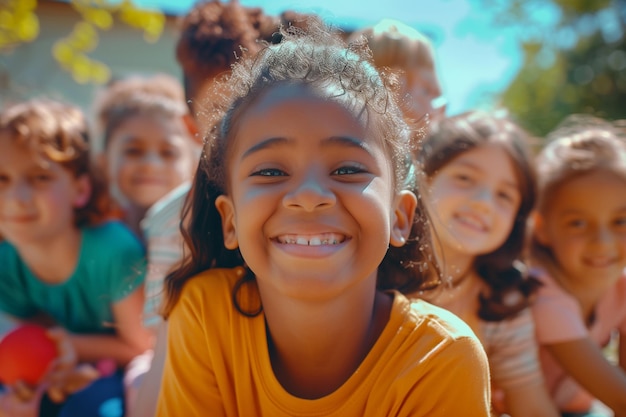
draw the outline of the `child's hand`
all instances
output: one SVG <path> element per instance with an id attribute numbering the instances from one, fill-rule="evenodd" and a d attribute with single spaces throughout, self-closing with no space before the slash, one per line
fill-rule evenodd
<path id="1" fill-rule="evenodd" d="M 53 328 L 48 331 L 48 336 L 56 341 L 58 352 L 58 357 L 51 365 L 47 375 L 44 380 L 47 393 L 51 400 L 58 403 L 64 401 L 67 396 L 85 387 L 100 376 L 97 370 L 90 365 L 84 364 L 79 366 L 77 354 L 70 339 L 70 335 L 63 328 Z"/>
<path id="2" fill-rule="evenodd" d="M 0 394 L 0 417 L 37 417 L 39 413 L 39 406 L 42 396 L 43 390 L 33 391 L 29 389 L 23 384 L 18 383 L 7 392 Z M 24 391 L 21 389 L 27 389 Z"/>

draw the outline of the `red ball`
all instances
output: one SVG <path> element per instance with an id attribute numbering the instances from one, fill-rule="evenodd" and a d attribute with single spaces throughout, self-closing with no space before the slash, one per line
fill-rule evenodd
<path id="1" fill-rule="evenodd" d="M 45 374 L 50 364 L 58 355 L 56 343 L 47 334 L 45 328 L 37 325 L 27 324 L 18 327 L 7 334 L 0 342 L 0 382 L 7 384 L 13 384 L 20 380 L 32 385 L 37 385 Z"/>

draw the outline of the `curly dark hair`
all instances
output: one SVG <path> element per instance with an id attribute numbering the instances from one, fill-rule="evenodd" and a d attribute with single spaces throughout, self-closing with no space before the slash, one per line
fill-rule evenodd
<path id="1" fill-rule="evenodd" d="M 78 107 L 57 101 L 48 99 L 38 98 L 8 106 L 0 114 L 0 135 L 5 135 L 11 138 L 18 144 L 32 150 L 35 154 L 60 164 L 77 178 L 85 174 L 89 179 L 91 184 L 91 195 L 87 203 L 83 206 L 75 209 L 75 223 L 77 227 L 95 224 L 104 220 L 110 215 L 112 206 L 104 179 L 92 167 L 90 156 L 90 145 L 88 133 L 88 127 L 84 114 Z"/>
<path id="2" fill-rule="evenodd" d="M 202 82 L 229 71 L 238 58 L 245 55 L 253 55 L 262 48 L 262 43 L 257 41 L 263 37 L 270 37 L 279 25 L 278 19 L 264 14 L 260 8 L 248 8 L 235 1 L 223 2 L 219 0 L 198 2 L 187 14 L 182 21 L 181 33 L 176 46 L 176 58 L 183 71 L 185 92 L 188 100 L 193 99 L 199 89 Z"/>
<path id="3" fill-rule="evenodd" d="M 231 267 L 245 265 L 239 250 L 227 250 L 224 245 L 220 215 L 215 206 L 217 196 L 228 193 L 227 174 L 228 156 L 236 138 L 237 126 L 241 118 L 255 101 L 268 90 L 284 84 L 296 85 L 339 103 L 365 119 L 371 133 L 382 140 L 394 168 L 396 189 L 414 189 L 415 170 L 410 157 L 414 146 L 412 132 L 403 120 L 402 113 L 386 84 L 369 60 L 370 54 L 366 48 L 347 47 L 340 36 L 317 21 L 309 21 L 306 26 L 306 31 L 291 27 L 281 29 L 281 43 L 267 46 L 254 57 L 246 58 L 235 64 L 226 84 L 215 88 L 228 88 L 223 109 L 214 114 L 213 129 L 208 133 L 202 158 L 195 176 L 193 186 L 184 209 L 181 229 L 189 250 L 182 266 L 166 278 L 167 299 L 164 313 L 166 317 L 175 304 L 186 281 L 203 270 L 214 267 Z M 408 244 L 400 248 L 390 247 L 380 266 L 378 273 L 378 289 L 396 289 L 409 293 L 420 287 L 424 277 L 428 276 L 425 269 L 436 268 L 430 249 L 430 239 L 420 200 L 418 204 L 417 221 L 413 224 Z M 239 284 L 255 278 L 250 270 Z M 238 309 L 242 314 L 251 313 Z"/>

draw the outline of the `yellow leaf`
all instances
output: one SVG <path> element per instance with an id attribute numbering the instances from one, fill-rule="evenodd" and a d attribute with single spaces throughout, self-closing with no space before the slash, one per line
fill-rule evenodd
<path id="1" fill-rule="evenodd" d="M 39 33 L 39 21 L 35 14 L 28 14 L 22 22 L 19 32 L 20 39 L 27 42 L 35 39 Z"/>
<path id="2" fill-rule="evenodd" d="M 71 47 L 64 42 L 60 41 L 54 45 L 53 50 L 53 55 L 58 62 L 63 63 L 70 63 L 74 58 L 74 53 Z"/>

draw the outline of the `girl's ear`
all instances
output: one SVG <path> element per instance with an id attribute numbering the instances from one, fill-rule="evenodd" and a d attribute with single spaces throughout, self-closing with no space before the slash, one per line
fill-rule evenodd
<path id="1" fill-rule="evenodd" d="M 182 118 L 183 123 L 188 133 L 195 143 L 201 145 L 203 144 L 203 139 L 200 135 L 200 133 L 196 122 L 190 114 L 185 114 Z"/>
<path id="2" fill-rule="evenodd" d="M 232 201 L 228 196 L 222 194 L 216 198 L 215 205 L 221 217 L 224 242 L 225 247 L 232 250 L 238 248 L 238 241 L 235 224 L 235 213 Z"/>
<path id="3" fill-rule="evenodd" d="M 531 227 L 532 233 L 539 243 L 545 246 L 549 246 L 549 240 L 547 232 L 544 217 L 536 210 L 532 212 L 530 217 L 531 223 Z"/>
<path id="4" fill-rule="evenodd" d="M 417 198 L 413 192 L 406 190 L 402 190 L 396 197 L 393 223 L 391 226 L 390 244 L 396 247 L 400 247 L 404 245 L 409 237 L 413 224 L 413 222 L 417 205 Z"/>
<path id="5" fill-rule="evenodd" d="M 83 208 L 89 201 L 91 197 L 92 193 L 92 186 L 91 181 L 88 175 L 84 174 L 78 177 L 74 182 L 75 188 L 75 195 L 73 199 L 72 204 L 74 208 Z"/>

